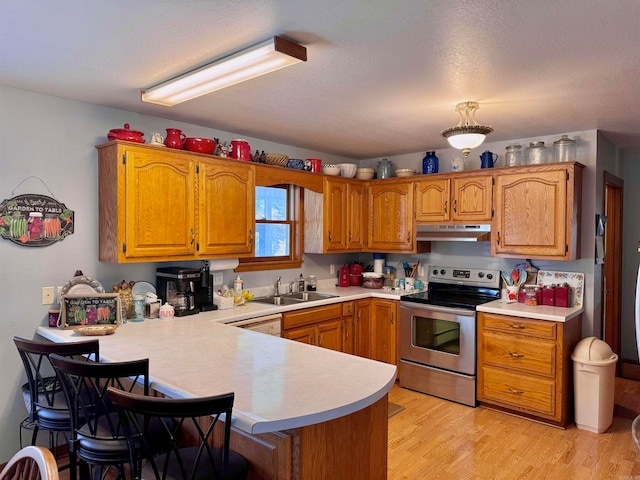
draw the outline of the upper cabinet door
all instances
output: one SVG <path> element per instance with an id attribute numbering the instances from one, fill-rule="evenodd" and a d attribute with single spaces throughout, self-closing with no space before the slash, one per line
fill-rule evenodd
<path id="1" fill-rule="evenodd" d="M 580 213 L 578 206 L 581 202 L 582 164 L 552 164 L 525 170 L 519 169 L 519 173 L 510 173 L 503 171 L 495 176 L 495 214 L 492 229 L 492 255 L 520 258 L 532 258 L 566 260 L 573 260 L 579 256 Z"/>
<path id="2" fill-rule="evenodd" d="M 250 165 L 238 163 L 220 161 L 216 163 L 208 163 L 200 162 L 199 167 L 199 206 L 198 255 L 233 256 L 252 256 L 254 249 L 255 195 L 254 168 Z"/>
<path id="3" fill-rule="evenodd" d="M 386 180 L 381 182 L 376 182 L 370 185 L 370 207 L 368 231 L 368 249 L 373 251 L 388 252 L 415 252 L 416 247 L 413 208 L 413 182 Z"/>
<path id="4" fill-rule="evenodd" d="M 162 152 L 132 148 L 124 151 L 125 176 L 122 180 L 125 194 L 124 220 L 125 224 L 124 244 L 122 248 L 125 258 L 150 257 L 171 257 L 192 256 L 195 251 L 195 164 L 192 160 Z M 119 215 L 123 212 L 112 212 Z"/>
<path id="5" fill-rule="evenodd" d="M 364 184 L 352 182 L 348 184 L 347 197 L 347 205 L 348 203 L 346 223 L 348 232 L 347 245 L 347 249 L 351 251 L 361 251 L 365 248 L 366 220 L 366 188 Z"/>
<path id="6" fill-rule="evenodd" d="M 324 219 L 325 251 L 329 252 L 334 251 L 344 251 L 347 247 L 347 241 L 348 237 L 347 228 L 347 213 L 348 209 L 347 198 L 347 191 L 348 185 L 346 181 L 338 179 L 328 179 L 325 183 L 324 200 L 325 204 L 324 209 L 325 218 Z"/>
<path id="7" fill-rule="evenodd" d="M 482 176 L 478 175 L 470 176 L 456 176 L 451 178 L 452 184 L 451 219 L 455 221 L 470 223 L 479 222 L 490 223 L 492 216 L 492 176 L 484 174 Z"/>
<path id="8" fill-rule="evenodd" d="M 422 179 L 416 182 L 415 187 L 415 208 L 416 222 L 420 223 L 435 222 L 439 223 L 450 220 L 450 178 L 437 178 L 435 179 Z"/>

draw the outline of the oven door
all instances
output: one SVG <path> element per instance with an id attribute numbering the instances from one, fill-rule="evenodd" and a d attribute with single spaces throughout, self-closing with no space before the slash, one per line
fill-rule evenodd
<path id="1" fill-rule="evenodd" d="M 469 375 L 476 375 L 476 324 L 475 311 L 436 306 L 410 302 L 401 302 L 400 327 L 400 358 L 408 361 Z"/>

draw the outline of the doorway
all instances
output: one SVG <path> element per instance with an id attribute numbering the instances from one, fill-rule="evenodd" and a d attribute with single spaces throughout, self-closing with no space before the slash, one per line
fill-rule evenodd
<path id="1" fill-rule="evenodd" d="M 603 212 L 607 219 L 604 235 L 604 266 L 602 270 L 604 295 L 603 302 L 603 338 L 611 347 L 614 352 L 620 356 L 621 352 L 621 289 L 622 267 L 622 214 L 623 180 L 605 171 L 604 178 Z M 622 362 L 617 362 L 617 374 L 620 374 L 620 366 Z"/>

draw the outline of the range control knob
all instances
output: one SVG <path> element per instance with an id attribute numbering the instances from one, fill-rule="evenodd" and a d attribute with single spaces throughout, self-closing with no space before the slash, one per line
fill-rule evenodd
<path id="1" fill-rule="evenodd" d="M 438 274 L 438 270 L 436 269 L 434 269 L 432 273 L 434 274 L 432 275 L 436 275 Z"/>
<path id="2" fill-rule="evenodd" d="M 446 270 L 445 269 L 441 269 L 440 272 L 441 275 L 445 275 L 446 274 Z"/>
<path id="3" fill-rule="evenodd" d="M 493 274 L 489 273 L 487 275 L 487 279 L 492 280 L 493 278 Z"/>
<path id="4" fill-rule="evenodd" d="M 483 278 L 484 277 L 484 273 L 482 272 L 478 272 L 478 274 L 477 274 L 479 278 Z"/>

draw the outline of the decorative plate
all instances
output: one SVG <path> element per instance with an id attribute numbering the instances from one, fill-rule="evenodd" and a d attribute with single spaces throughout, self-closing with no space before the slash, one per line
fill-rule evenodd
<path id="1" fill-rule="evenodd" d="M 583 306 L 584 280 L 584 273 L 568 272 L 538 271 L 537 284 L 542 284 L 543 286 L 555 284 L 556 285 L 566 283 L 572 287 L 572 301 L 571 305 L 578 307 Z"/>
<path id="2" fill-rule="evenodd" d="M 60 295 L 64 295 L 68 293 L 105 293 L 104 288 L 100 282 L 84 275 L 75 276 L 64 285 L 61 290 Z"/>
<path id="3" fill-rule="evenodd" d="M 77 326 L 73 328 L 74 332 L 86 336 L 100 336 L 109 335 L 114 333 L 118 326 L 119 325 L 113 324 L 107 325 L 89 325 Z"/>

